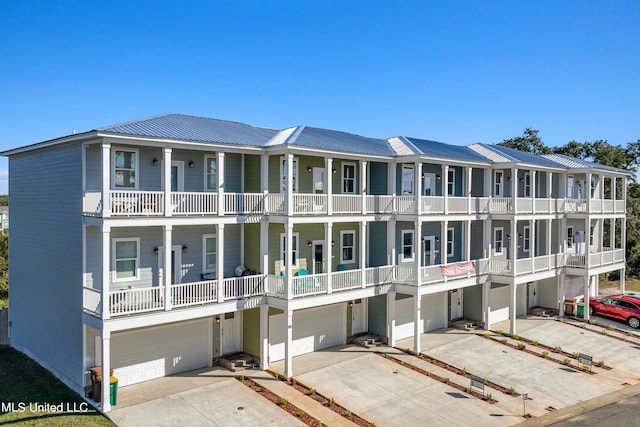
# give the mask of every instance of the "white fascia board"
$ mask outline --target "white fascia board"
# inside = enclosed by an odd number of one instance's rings
[[[98,134],[108,141],[123,144],[158,147],[163,147],[167,145],[188,149],[192,149],[200,151],[223,151],[227,153],[236,152],[242,154],[248,151],[258,153],[262,152],[264,148],[260,147],[247,145],[233,144],[186,141],[172,139],[160,138],[127,136],[123,135],[103,134]]]
[[[280,146],[268,147],[266,150],[268,155],[281,155],[288,153],[310,155],[320,157],[343,158],[347,158],[355,160],[371,160],[373,159],[391,162],[396,157],[389,155],[385,155],[362,153],[357,153],[341,151],[332,151],[324,149],[296,146],[292,146],[278,145]]]
[[[51,147],[54,146],[77,142],[97,137],[97,131],[91,131],[78,134],[75,134],[50,140],[28,145],[0,152],[0,155],[5,156],[9,156]]]

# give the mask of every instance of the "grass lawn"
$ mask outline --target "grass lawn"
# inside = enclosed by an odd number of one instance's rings
[[[16,410],[19,403],[25,403],[24,412],[4,412],[0,405],[0,423],[15,426],[115,426],[112,422],[86,403],[82,398],[34,361],[25,355],[7,346],[0,346],[0,404],[14,402]],[[30,405],[35,403],[55,405],[63,404],[65,408],[75,409],[88,408],[87,412],[72,413],[68,412],[31,412]]]
[[[640,279],[636,278],[627,278],[625,281],[625,290],[631,292],[640,292]],[[600,281],[600,289],[613,289],[620,290],[620,281]]]

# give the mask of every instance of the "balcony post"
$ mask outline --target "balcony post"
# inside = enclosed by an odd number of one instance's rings
[[[530,175],[531,182],[530,185],[531,197],[532,211],[535,215],[536,209],[536,196],[535,198],[536,190],[536,178],[537,174],[535,170],[531,170]]]
[[[468,214],[471,214],[473,212],[472,205],[472,177],[473,171],[472,167],[468,167],[466,170],[466,188],[467,196]]]
[[[111,146],[109,142],[104,141],[102,144],[102,155],[101,159],[102,163],[102,184],[101,193],[102,216],[106,218],[111,216],[111,202],[110,198],[111,178]]]
[[[441,265],[447,265],[448,263],[448,220],[441,221],[441,234],[440,243]],[[445,277],[444,280],[447,281],[447,277]]]
[[[361,282],[362,288],[366,288],[366,258],[367,250],[366,252],[367,242],[366,236],[367,232],[367,221],[360,221],[360,245],[359,250],[360,260],[361,278]]]
[[[509,285],[510,289],[510,299],[509,303],[510,319],[510,334],[513,335],[517,334],[516,327],[516,321],[517,313],[516,315],[517,307],[517,286],[514,279],[511,279],[514,281]]]
[[[326,189],[325,191],[327,195],[327,214],[332,216],[333,212],[333,187],[332,189],[333,183],[333,158],[325,158],[326,170]]]
[[[292,153],[285,153],[286,179],[286,212],[287,216],[292,216],[294,209],[293,195],[294,191],[293,186],[293,163],[294,159]],[[295,184],[299,187],[299,182]]]
[[[421,284],[421,271],[422,249],[422,223],[418,216],[415,223],[414,251],[415,269],[415,283],[418,288]]]
[[[111,411],[110,398],[110,376],[111,362],[110,358],[111,354],[110,343],[110,331],[104,329],[104,324],[101,331],[101,365],[102,371],[101,394],[102,398],[101,407],[101,411],[104,413]]]
[[[422,163],[416,160],[414,167],[415,178],[414,176],[415,184],[415,192],[414,196],[416,201],[416,211],[417,215],[421,215],[422,211],[422,199],[421,201],[422,193]]]
[[[516,272],[516,266],[518,257],[517,248],[518,237],[517,234],[517,221],[511,218],[510,223],[510,236],[511,238],[509,242],[511,263],[512,276],[515,277],[517,273]]]
[[[485,251],[484,258],[490,259],[492,257],[493,243],[493,239],[492,220],[490,216],[486,221],[483,222],[484,234],[484,245]]]
[[[465,249],[465,261],[468,261],[467,262],[471,260],[471,220],[467,220],[466,222],[465,233],[464,245]]]
[[[218,213],[219,216],[223,216],[226,210],[225,203],[225,153],[218,151],[217,154],[217,181],[218,187],[217,191]],[[221,266],[217,266],[218,269]],[[220,277],[218,274],[218,280]]]
[[[224,242],[225,237],[224,234],[225,227],[223,223],[217,224],[216,243],[216,269],[217,291],[217,302],[224,302]]]
[[[421,338],[420,333],[420,325],[423,323],[420,321],[421,315],[421,297],[418,291],[418,288],[416,288],[416,293],[414,296],[414,316],[415,314],[414,323],[414,351],[416,355],[419,355],[421,351],[420,338]]]
[[[536,237],[535,239],[536,233],[536,219],[532,220],[529,220],[530,226],[529,246],[531,262],[531,273],[535,272],[535,267],[536,247]]]
[[[584,300],[583,319],[585,320],[589,320],[589,303],[591,279],[588,269],[587,268],[586,275],[583,280],[584,284]]]
[[[260,369],[264,370],[268,369],[269,363],[268,364],[269,340],[269,314],[268,316],[269,307],[266,305],[260,305]]]
[[[392,266],[396,265],[396,242],[395,244],[396,236],[396,221],[390,218],[387,222],[387,253],[389,257],[387,264]]]
[[[268,209],[268,205],[267,198],[268,200],[269,180],[269,157],[266,153],[261,156],[261,189],[263,201],[263,214],[269,213]],[[260,271],[265,272],[267,271],[264,268]]]
[[[388,346],[392,347],[395,346],[395,332],[396,310],[396,291],[389,290],[387,294],[387,330]]]
[[[564,307],[564,292],[565,274],[559,274],[557,277],[558,300],[559,317],[564,317],[565,312]]]
[[[583,241],[584,248],[585,262],[585,268],[587,269],[587,273],[590,266],[590,246],[591,232],[590,234],[591,224],[590,216],[588,213],[585,219],[584,243]]]
[[[285,225],[285,241],[286,239],[285,248],[285,285],[285,291],[286,299],[291,299],[292,295],[292,280],[293,270],[292,266],[293,260],[293,224],[289,220]]]
[[[330,294],[332,293],[332,260],[333,256],[332,233],[332,222],[328,222],[324,224],[326,253],[326,259],[327,285],[327,293]]]
[[[586,203],[587,201],[586,211],[588,215],[591,214],[592,198],[591,185],[592,175],[590,171],[586,174],[585,192],[586,194]]]
[[[284,375],[287,379],[293,377],[293,368],[292,364],[293,354],[292,356],[293,350],[293,336],[292,332],[293,324],[293,310],[288,307],[285,309],[286,325],[285,354]]]
[[[163,278],[161,286],[164,286],[164,302],[165,310],[171,310],[172,306],[171,297],[171,289],[173,278],[171,273],[172,271],[172,225],[163,225],[163,243],[164,247],[163,256]]]
[[[172,147],[164,147],[163,152],[164,162],[163,167],[164,171],[163,175],[164,200],[164,204],[163,208],[165,216],[172,216],[171,189],[171,174],[172,152]],[[171,253],[171,247],[169,247],[168,252]]]
[[[101,227],[102,229],[102,272],[101,277],[102,281],[101,290],[101,311],[103,320],[108,320],[110,317],[110,299],[111,265],[110,261],[111,259],[111,249],[110,226],[103,223]]]
[[[614,217],[610,218],[610,249],[614,252],[616,248],[615,245],[615,223],[616,221]]]
[[[491,324],[489,320],[490,316],[489,316],[491,304],[490,302],[490,298],[491,282],[487,281],[481,285],[482,287],[482,316],[485,330],[491,330]]]
[[[443,165],[442,168],[442,192],[444,200],[444,215],[448,214],[449,210],[448,201],[448,174],[449,166],[447,165]]]
[[[615,208],[617,196],[616,192],[617,186],[617,177],[613,176],[611,178],[611,192],[613,203],[614,211],[615,213]]]
[[[361,212],[363,215],[367,213],[366,208],[367,189],[367,168],[368,162],[360,160],[360,165],[361,177],[360,181],[361,189]]]
[[[517,211],[518,188],[518,169],[516,168],[512,168],[511,171],[511,193],[513,209],[513,213],[515,214],[519,211]]]
[[[269,269],[268,234],[269,224],[267,221],[264,220],[260,222],[260,272],[263,274],[267,274]]]

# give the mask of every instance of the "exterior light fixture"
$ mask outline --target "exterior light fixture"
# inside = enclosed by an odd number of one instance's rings
[[[220,324],[221,319],[218,315],[215,319],[216,324]]]
[[[436,180],[439,180],[437,181],[441,180],[441,176],[438,174],[436,174]]]
[[[310,173],[312,172],[312,167],[310,166],[307,167],[307,172]]]
[[[154,157],[152,161],[152,165],[155,166],[157,166],[159,162],[157,158]]]
[[[188,163],[189,168],[194,168],[195,163],[194,163],[191,159]]]
[[[332,240],[331,242],[331,246],[335,246],[335,241]]]
[[[336,168],[332,168],[332,174],[336,174],[337,173],[337,169]]]
[[[188,252],[188,248],[187,245],[182,245],[182,251],[183,253],[187,253]]]
[[[308,241],[307,244],[308,247],[311,247],[312,245],[312,241]]]
[[[153,251],[154,255],[158,255],[159,251],[159,248],[158,247],[154,247]]]

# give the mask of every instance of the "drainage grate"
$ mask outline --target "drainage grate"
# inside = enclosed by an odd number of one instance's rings
[[[544,409],[548,411],[553,411],[557,410],[557,409],[551,406],[549,406]]]

